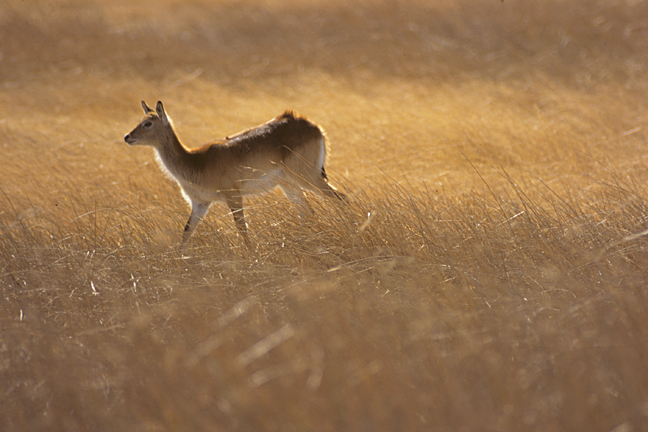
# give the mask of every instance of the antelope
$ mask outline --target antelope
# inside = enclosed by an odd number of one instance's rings
[[[172,121],[165,111],[162,102],[158,101],[154,111],[141,101],[145,117],[124,139],[127,144],[148,146],[154,148],[160,168],[177,182],[185,199],[191,205],[191,212],[182,236],[181,247],[190,239],[199,223],[206,216],[213,202],[223,201],[228,205],[235,223],[245,242],[249,245],[248,229],[244,214],[243,197],[250,195],[262,194],[277,187],[282,189],[286,197],[298,205],[302,216],[305,211],[313,211],[304,199],[302,189],[340,200],[346,200],[346,196],[329,184],[324,166],[327,144],[324,132],[320,127],[305,118],[288,111],[264,124],[190,150],[181,143],[175,131]]]

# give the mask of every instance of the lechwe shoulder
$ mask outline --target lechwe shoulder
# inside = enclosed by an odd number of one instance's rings
[[[161,166],[178,183],[185,198],[191,206],[191,214],[185,227],[182,240],[183,244],[191,237],[198,224],[206,215],[213,202],[224,201],[232,212],[235,222],[245,240],[249,243],[242,199],[248,195],[264,193],[276,187],[281,188],[289,199],[300,207],[300,215],[311,210],[303,196],[303,189],[338,200],[346,200],[345,196],[329,184],[324,166],[327,148],[325,134],[319,126],[305,118],[288,111],[266,123],[194,149],[186,148],[179,139],[162,103],[158,102],[154,111],[142,100],[145,117],[124,139],[130,145],[146,145],[154,148]]]

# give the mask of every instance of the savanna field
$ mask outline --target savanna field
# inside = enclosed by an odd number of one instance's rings
[[[647,431],[648,425],[648,2],[637,0],[458,0],[158,1],[3,0],[0,13],[0,431],[18,431]],[[351,197],[347,204],[307,195],[315,214],[303,216],[280,192],[246,200],[252,247],[246,247],[225,205],[216,203],[184,250],[177,248],[190,210],[175,184],[157,168],[152,149],[128,146],[122,139],[142,118],[141,99],[152,106],[160,99],[189,148],[255,126],[291,109],[323,126],[331,143],[327,168],[331,183]]]

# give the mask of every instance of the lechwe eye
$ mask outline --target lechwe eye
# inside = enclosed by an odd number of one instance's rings
[[[146,128],[150,128],[152,126],[152,122],[151,121],[147,121],[142,125]]]

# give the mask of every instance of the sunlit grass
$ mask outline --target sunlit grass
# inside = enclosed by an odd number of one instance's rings
[[[619,5],[602,2],[362,2],[354,6],[341,3],[165,2],[149,9],[132,3],[68,2],[58,4],[10,2],[0,8],[2,47],[0,82],[0,325],[0,430],[323,430],[641,430],[647,419],[648,375],[644,374],[648,346],[646,140],[645,11],[643,3]],[[252,247],[246,247],[224,205],[215,204],[184,250],[177,248],[189,211],[176,186],[158,170],[150,150],[125,146],[123,137],[141,118],[141,100],[163,100],[184,142],[192,147],[268,120],[290,107],[325,127],[331,146],[327,170],[332,182],[351,197],[347,204],[307,196],[315,212],[305,217],[279,192],[246,201]]]

